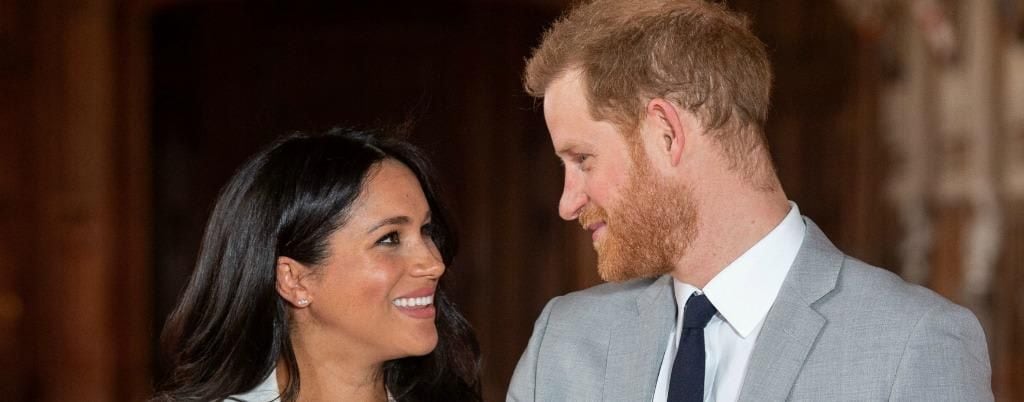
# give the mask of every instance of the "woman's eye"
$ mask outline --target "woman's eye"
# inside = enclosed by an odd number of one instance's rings
[[[381,237],[377,242],[377,244],[388,245],[396,245],[400,244],[400,237],[398,232],[391,232]]]

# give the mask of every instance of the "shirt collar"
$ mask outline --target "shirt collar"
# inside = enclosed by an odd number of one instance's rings
[[[806,231],[806,226],[795,203],[790,202],[791,209],[784,219],[762,239],[727,266],[704,287],[703,292],[717,309],[721,317],[743,338],[748,337],[765,317],[776,298],[784,280],[799,250]],[[682,312],[686,301],[692,292],[700,290],[693,286],[673,279],[677,311]]]

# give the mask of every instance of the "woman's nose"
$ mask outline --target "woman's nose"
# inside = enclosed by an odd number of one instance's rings
[[[413,273],[416,276],[428,277],[434,279],[438,278],[443,275],[446,268],[438,250],[428,239],[423,245],[418,252],[416,263],[414,264]]]

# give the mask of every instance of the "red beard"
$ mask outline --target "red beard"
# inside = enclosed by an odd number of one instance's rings
[[[653,175],[649,160],[642,154],[639,146],[634,146],[632,157],[636,170],[618,201],[606,210],[593,204],[586,205],[579,217],[579,222],[585,229],[592,223],[602,221],[606,224],[604,237],[595,246],[598,256],[598,273],[604,281],[619,282],[633,279],[658,276],[672,271],[674,264],[690,246],[696,234],[696,210],[689,188],[684,185],[664,183]]]

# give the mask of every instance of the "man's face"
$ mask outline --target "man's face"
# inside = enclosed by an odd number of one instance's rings
[[[617,126],[607,121],[596,121],[590,115],[584,89],[577,73],[570,72],[552,83],[545,93],[544,107],[545,117],[556,153],[565,165],[565,182],[559,205],[559,215],[566,220],[578,219],[585,229],[591,231],[594,246],[598,254],[598,271],[603,280],[618,281],[659,275],[672,270],[674,263],[690,244],[695,233],[695,211],[687,188],[661,179],[655,174],[639,140],[628,140]]]

